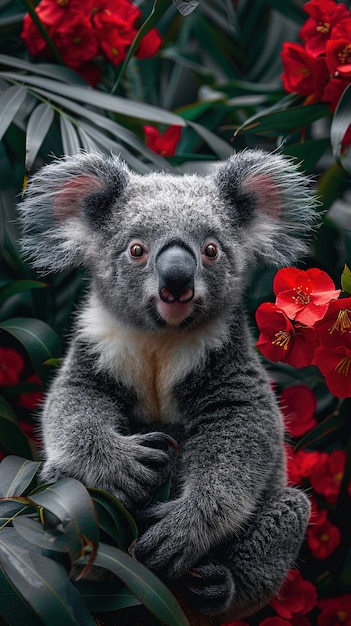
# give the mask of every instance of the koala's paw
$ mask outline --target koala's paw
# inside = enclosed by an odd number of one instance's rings
[[[222,565],[207,562],[190,569],[185,578],[186,594],[186,598],[190,605],[198,612],[208,615],[216,615],[225,612],[229,607],[233,601],[235,594],[235,584],[231,573],[228,568]]]
[[[166,480],[170,473],[174,455],[179,450],[176,442],[169,436],[163,433],[157,432],[153,433],[133,435],[127,438],[128,442],[122,462],[119,477],[112,491],[132,513],[137,508],[146,506],[156,489]]]
[[[185,507],[175,501],[156,504],[152,506],[143,513],[143,523],[147,518],[149,522],[147,529],[136,542],[133,552],[135,558],[160,575],[170,579],[176,579],[182,577],[202,556],[199,552],[198,530],[189,518]]]

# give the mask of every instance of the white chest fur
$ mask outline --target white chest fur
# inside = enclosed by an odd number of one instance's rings
[[[91,299],[89,304],[79,316],[79,335],[88,343],[96,357],[96,364],[99,371],[107,373],[125,385],[134,389],[137,397],[136,414],[145,421],[158,420],[171,423],[177,422],[180,417],[174,390],[176,385],[182,381],[191,371],[195,373],[203,366],[208,350],[221,347],[227,335],[227,329],[221,324],[213,322],[200,330],[190,332],[167,329],[157,332],[147,332],[136,330],[121,324],[98,302]]]

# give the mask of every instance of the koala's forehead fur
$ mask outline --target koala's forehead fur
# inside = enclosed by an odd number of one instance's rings
[[[201,239],[210,235],[222,238],[230,227],[230,219],[221,211],[222,201],[219,196],[219,190],[211,178],[201,178],[194,176],[175,177],[155,173],[145,177],[131,175],[128,182],[126,193],[113,208],[113,217],[107,227],[110,232],[116,232],[118,224],[121,238],[126,239],[134,237],[139,237],[146,240],[163,239],[170,239],[180,237],[201,243]]]

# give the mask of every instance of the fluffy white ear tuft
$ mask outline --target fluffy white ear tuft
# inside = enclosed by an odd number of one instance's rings
[[[108,221],[112,207],[120,201],[128,184],[129,176],[129,169],[116,157],[106,157],[98,153],[83,153],[58,159],[40,170],[31,180],[23,199],[18,208],[22,231],[21,245],[23,253],[31,259],[34,266],[49,271],[59,271],[71,265],[79,265],[82,261],[82,252],[96,232]]]
[[[253,256],[271,264],[279,266],[294,262],[308,250],[308,239],[317,223],[317,214],[316,209],[318,202],[311,186],[311,181],[299,171],[292,159],[276,154],[266,153],[260,150],[246,150],[233,156],[224,163],[216,174],[215,179],[226,210],[232,219],[234,226],[240,230],[241,239],[247,260]]]

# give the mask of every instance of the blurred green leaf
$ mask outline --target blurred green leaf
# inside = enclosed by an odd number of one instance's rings
[[[290,131],[304,128],[316,120],[326,116],[329,112],[327,105],[319,104],[305,106],[295,106],[271,113],[267,113],[267,110],[263,113],[256,114],[248,119],[242,124],[238,128],[235,133],[235,136],[242,132],[251,133],[257,133],[272,132],[280,134],[284,131]]]
[[[61,520],[65,534],[71,560],[75,561],[84,556],[89,555],[88,566],[90,566],[95,556],[99,540],[99,532],[96,514],[93,503],[86,488],[78,481],[72,478],[66,478],[57,482],[38,493],[30,496],[29,501],[51,512]]]
[[[9,298],[14,295],[16,295],[25,291],[33,289],[39,289],[47,287],[47,284],[38,281],[28,280],[14,280],[10,281],[0,280],[0,303],[2,303]]]
[[[105,568],[111,571],[124,582],[127,587],[133,592],[143,605],[160,620],[162,624],[166,624],[169,626],[190,626],[177,601],[168,589],[151,571],[128,555],[114,547],[100,543],[99,549],[95,564]]]
[[[0,322],[0,329],[7,332],[15,337],[22,345],[28,354],[31,361],[36,371],[41,379],[45,380],[48,376],[50,372],[44,364],[48,359],[56,358],[60,355],[61,343],[60,339],[53,329],[47,324],[41,320],[29,318],[14,318]]]
[[[343,143],[345,135],[351,124],[350,112],[351,104],[351,85],[348,85],[342,95],[339,101],[334,114],[331,126],[330,136],[333,154],[336,160],[351,174],[351,159],[350,146]]]
[[[25,166],[26,172],[30,172],[40,149],[54,119],[54,112],[52,108],[45,103],[40,103],[33,111],[27,123],[26,136],[26,149]]]
[[[3,448],[12,454],[28,458],[32,458],[32,452],[30,446],[26,437],[20,428],[17,417],[9,403],[0,395],[0,443]]]
[[[226,142],[208,129],[206,127],[196,123],[188,121],[188,125],[194,129],[204,140],[210,147],[217,156],[221,159],[225,159],[233,155],[234,151],[233,147]]]
[[[344,267],[341,277],[341,286],[343,291],[350,295],[351,293],[351,271],[349,267],[345,264]]]
[[[329,436],[336,431],[340,429],[343,424],[344,420],[342,415],[337,411],[331,415],[326,418],[320,423],[311,430],[299,440],[295,447],[295,451],[307,448],[311,446],[317,447]]]
[[[31,484],[40,467],[40,463],[21,458],[14,455],[5,457],[0,464],[0,497],[22,496]]]
[[[1,139],[21,107],[26,97],[26,89],[20,86],[10,86],[5,92],[0,95],[0,141]]]

